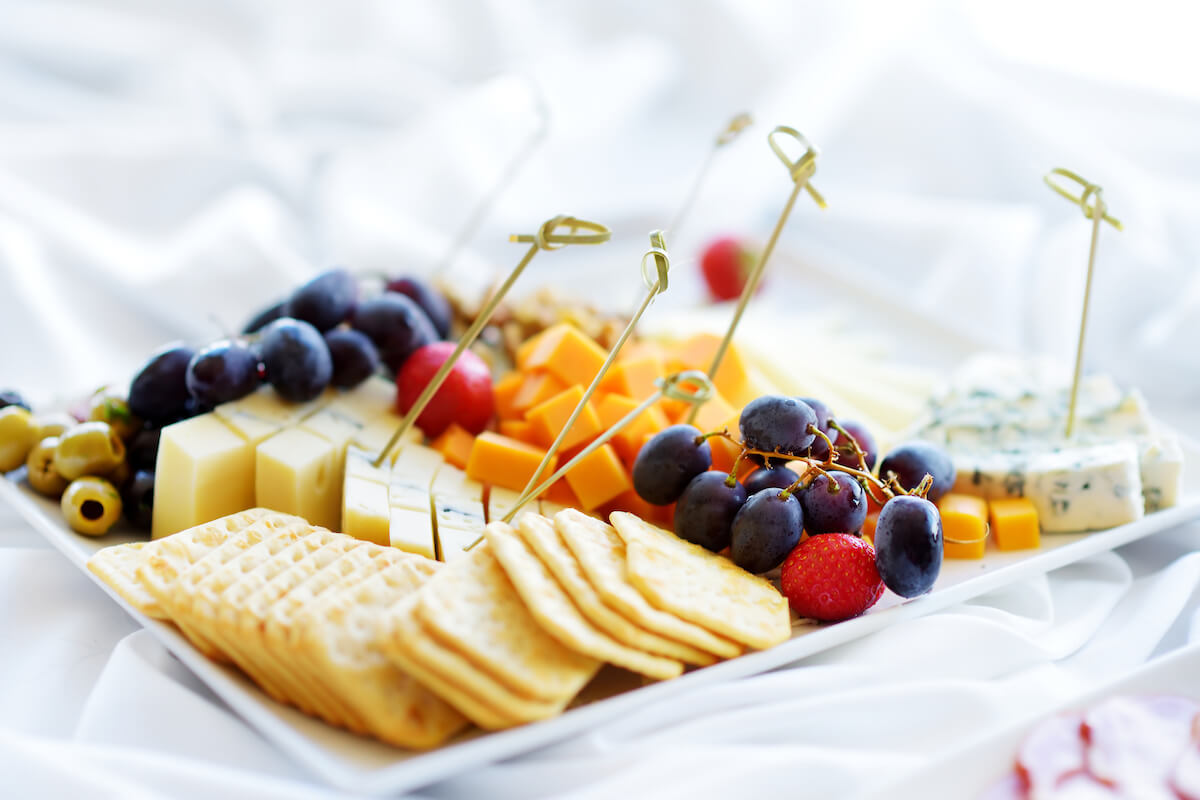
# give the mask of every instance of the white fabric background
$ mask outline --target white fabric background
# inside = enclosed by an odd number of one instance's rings
[[[0,0],[0,380],[44,402],[122,378],[165,338],[212,339],[316,269],[337,262],[365,271],[429,271],[498,173],[536,127],[531,78],[551,112],[550,134],[453,268],[474,281],[518,257],[506,238],[563,211],[610,224],[613,244],[539,257],[524,283],[562,282],[616,304],[631,299],[646,232],[672,217],[714,133],[735,110],[751,109],[760,122],[722,155],[687,227],[668,234],[677,269],[665,305],[687,306],[702,296],[692,271],[699,244],[718,231],[765,237],[789,186],[761,138],[777,122],[798,126],[823,149],[816,182],[831,203],[820,215],[803,200],[781,242],[778,290],[794,292],[798,320],[808,311],[803,286],[832,283],[890,299],[943,321],[968,343],[1071,354],[1088,230],[1080,214],[1039,184],[1045,170],[1063,164],[1101,183],[1126,232],[1103,231],[1088,362],[1145,388],[1155,409],[1196,435],[1200,229],[1200,83],[1194,19],[1169,3],[904,3],[633,2],[245,2]],[[423,789],[422,797],[725,796],[762,791],[801,797],[848,796],[1003,723],[1047,707],[1196,638],[1199,526],[1186,526],[778,671],[650,709],[548,749]],[[0,508],[0,795],[15,797],[334,797],[237,719],[8,509]]]

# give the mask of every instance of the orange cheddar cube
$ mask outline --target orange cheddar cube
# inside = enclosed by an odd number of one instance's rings
[[[665,364],[667,357],[667,352],[660,343],[650,340],[632,340],[627,342],[618,354],[617,363],[649,357],[657,359],[661,363]]]
[[[712,397],[701,406],[692,424],[703,432],[715,431],[727,427],[730,419],[734,419],[734,426],[730,428],[730,434],[737,435],[737,421],[740,417],[740,411],[724,400],[718,390]],[[690,404],[685,404],[683,412],[671,419],[673,424],[685,422],[687,416],[690,412]]]
[[[567,323],[560,323],[539,334],[534,344],[525,352],[519,355],[521,369],[528,370],[544,370],[553,375],[567,385],[578,384],[588,386],[607,358],[607,352],[588,336],[575,327]]]
[[[538,445],[533,424],[525,420],[507,420],[501,420],[499,427],[499,433],[505,436],[533,445]]]
[[[544,450],[514,439],[490,432],[485,432],[476,437],[466,468],[467,478],[516,491],[523,490],[546,454]],[[553,473],[557,459],[552,457],[545,474]]]
[[[579,500],[582,509],[589,511],[611,501],[622,494],[632,489],[631,479],[612,445],[605,444],[583,459],[567,472],[565,477],[570,487]]]
[[[542,372],[538,372],[524,376],[521,385],[513,396],[511,407],[514,418],[521,418],[531,408],[560,393],[568,386],[552,375]]]
[[[550,447],[584,396],[584,389],[578,385],[574,385],[526,411],[526,418],[533,426],[534,434],[539,444],[544,447]],[[591,441],[602,431],[600,420],[590,401],[584,407],[558,449],[564,451]]]
[[[447,462],[460,469],[465,469],[473,448],[475,438],[470,432],[453,422],[448,428],[431,443],[432,447],[439,452]]]
[[[751,368],[735,344],[730,344],[712,381],[727,401],[738,407],[743,407],[765,391],[762,382],[752,375]],[[676,352],[673,359],[669,359],[667,366],[670,373],[680,369],[696,369],[707,371],[723,337],[712,334],[698,334],[685,341]]]
[[[941,498],[937,505],[940,513],[943,530],[944,554],[945,558],[970,559],[980,559],[984,557],[988,520],[988,509],[986,501],[976,496],[957,493],[948,493]]]
[[[651,504],[640,497],[635,490],[631,489],[619,495],[603,507],[602,518],[607,518],[613,511],[624,511],[635,515],[644,520],[651,520],[662,514],[662,507]]]
[[[614,364],[606,374],[598,388],[641,401],[657,392],[656,379],[665,375],[665,367],[662,359],[654,356],[644,356],[639,358],[622,360]]]
[[[650,406],[616,434],[610,442],[624,463],[631,466],[646,439],[668,426],[668,422],[661,409],[656,406]],[[609,429],[641,403],[633,399],[614,394],[605,396],[596,408],[603,430]]]
[[[712,437],[707,440],[712,452],[713,468],[727,473],[732,470],[733,464],[742,450],[737,444],[723,437]],[[734,437],[740,437],[739,419],[740,414],[736,413],[718,425],[714,425],[711,430],[725,429]],[[753,463],[746,459],[742,462],[749,465],[748,473],[753,467]]]
[[[502,420],[520,418],[523,413],[515,408],[514,403],[517,394],[525,380],[525,376],[521,373],[515,371],[507,374],[493,385],[493,398],[497,417]]]
[[[861,532],[864,538],[873,543],[873,539],[876,527],[879,511],[869,511],[865,519]]]
[[[988,516],[991,529],[991,536],[1000,550],[1032,549],[1040,546],[1040,528],[1036,508],[1028,498],[1006,498],[988,501]]]
[[[581,503],[568,483],[565,478],[557,481],[548,488],[544,493],[540,495],[540,498],[560,505],[578,509],[582,507]]]

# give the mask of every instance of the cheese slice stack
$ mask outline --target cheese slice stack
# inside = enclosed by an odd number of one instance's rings
[[[1181,490],[1183,455],[1177,438],[1163,430],[1150,415],[1143,397],[1137,390],[1123,390],[1110,376],[1094,375],[1081,381],[1076,411],[1076,431],[1069,441],[1065,436],[1071,377],[1067,370],[1047,360],[985,355],[972,358],[930,401],[927,415],[913,428],[916,436],[943,445],[953,458],[957,472],[956,491],[990,498],[1028,496],[1037,507],[1043,531],[1052,532],[1101,530],[1133,521],[1148,513],[1175,505]]]

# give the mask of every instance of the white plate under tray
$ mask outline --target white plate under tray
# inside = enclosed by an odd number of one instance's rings
[[[398,793],[561,740],[640,705],[670,700],[704,685],[761,673],[857,638],[902,620],[927,614],[1032,575],[1043,573],[1200,517],[1200,449],[1185,443],[1185,486],[1182,504],[1099,534],[1048,534],[1037,551],[1001,553],[990,549],[981,561],[947,560],[931,593],[907,602],[888,592],[867,615],[834,624],[796,626],[790,641],[776,647],[692,671],[677,679],[639,687],[618,670],[604,670],[582,695],[578,704],[557,718],[501,732],[468,734],[431,753],[409,753],[330,727],[269,699],[238,671],[215,664],[199,653],[172,626],[145,618],[114,597],[238,714],[298,763],[337,788],[364,793]],[[22,480],[23,470],[0,481],[0,495],[86,574],[85,562],[99,548],[136,538],[119,532],[98,539],[76,535],[65,526],[57,503],[36,495]]]

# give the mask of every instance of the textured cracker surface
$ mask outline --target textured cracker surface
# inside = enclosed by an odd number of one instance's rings
[[[552,703],[570,700],[599,669],[600,665],[595,659],[572,651],[547,634],[530,614],[488,546],[484,544],[444,568],[417,594],[416,617],[438,638],[517,693]]]
[[[144,549],[149,543],[140,541],[103,548],[97,552],[87,561],[87,568],[109,586],[123,599],[138,611],[152,618],[163,619],[167,616],[152,594],[137,580],[136,571],[144,561]]]
[[[626,646],[698,666],[705,666],[717,662],[714,656],[672,639],[655,634],[637,625],[606,604],[585,575],[577,560],[568,548],[552,521],[545,517],[526,513],[519,520],[518,533],[551,571],[587,618],[599,628]]]
[[[322,675],[356,711],[372,734],[382,740],[405,748],[426,749],[438,746],[468,725],[468,719],[385,656],[381,647],[386,631],[382,618],[387,610],[417,590],[436,570],[439,562],[408,560],[385,566],[381,571],[350,587],[329,592],[301,615],[298,649],[300,657]]]
[[[659,634],[671,637],[723,658],[736,657],[744,651],[739,645],[706,629],[652,606],[629,581],[624,542],[611,525],[568,508],[555,516],[555,524],[588,577],[603,599],[634,621]]]
[[[588,621],[554,576],[510,525],[493,521],[485,530],[487,542],[530,612],[541,626],[564,645],[576,651],[657,679],[669,679],[679,675],[684,667],[681,662],[656,656],[621,644]]]
[[[769,581],[744,570],[728,559],[624,512],[615,512],[610,519],[627,546],[628,573],[631,583],[656,606],[750,647],[764,649],[788,640],[791,632],[789,607],[786,599]]]

